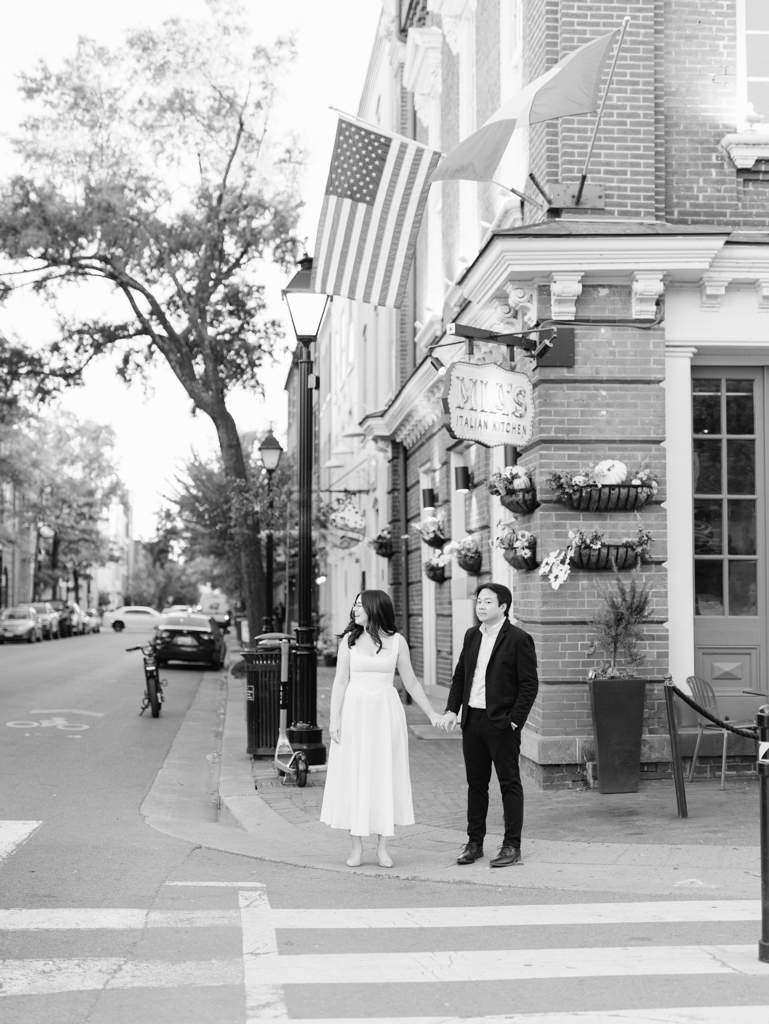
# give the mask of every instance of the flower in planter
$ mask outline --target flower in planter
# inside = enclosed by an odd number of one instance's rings
[[[567,548],[552,552],[540,563],[539,574],[548,577],[553,589],[557,590],[567,580],[571,570],[571,562],[576,553],[582,551],[600,553],[602,549],[607,548],[611,554],[611,547],[624,548],[635,555],[635,562],[649,560],[649,547],[653,538],[649,532],[640,527],[635,537],[626,537],[615,544],[609,545],[605,542],[603,534],[595,529],[589,536],[582,530],[569,531],[569,544]],[[579,566],[584,568],[609,567],[591,565],[589,566]]]
[[[443,549],[437,550],[432,554],[428,560],[424,563],[425,567],[429,566],[436,569],[439,568],[444,568],[451,562],[451,554],[445,550],[449,545],[445,545]]]
[[[536,536],[529,531],[525,530],[516,530],[514,523],[510,522],[504,523],[500,522],[496,525],[503,528],[503,532],[497,534],[493,544],[501,550],[518,554],[523,558],[533,558],[533,549],[536,544]]]
[[[418,533],[425,542],[430,543],[434,543],[438,538],[446,539],[446,517],[443,509],[439,509],[434,515],[426,516],[422,519],[411,524],[413,529]]]
[[[647,488],[651,494],[656,494],[658,489],[657,477],[646,462],[631,476],[625,464],[616,460],[603,460],[592,468],[581,468],[578,473],[558,472],[551,474],[548,480],[558,499],[568,503],[570,498],[577,498],[584,487],[615,487],[629,484],[633,486]]]
[[[455,557],[460,567],[472,574],[479,574],[481,569],[482,555],[480,544],[476,537],[469,536],[460,540],[448,542],[443,549],[443,553],[448,556]]]
[[[373,548],[377,555],[387,558],[391,557],[393,553],[392,535],[391,528],[388,526],[380,530],[376,536],[368,541],[368,545]]]
[[[530,472],[519,465],[506,467],[499,471],[492,473],[487,482],[487,486],[491,494],[498,496],[508,495],[517,491],[530,490],[533,485]]]

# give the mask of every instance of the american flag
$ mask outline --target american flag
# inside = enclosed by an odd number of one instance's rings
[[[404,299],[407,281],[432,174],[440,158],[439,153],[405,137],[381,133],[340,117],[319,224],[311,286],[314,291],[356,299],[376,305],[399,307]]]

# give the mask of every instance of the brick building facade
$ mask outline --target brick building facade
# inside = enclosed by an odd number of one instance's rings
[[[594,754],[586,675],[595,665],[591,627],[606,574],[576,569],[557,591],[538,573],[512,570],[492,542],[511,517],[484,486],[491,472],[504,466],[511,452],[456,440],[448,433],[442,401],[444,381],[430,355],[445,363],[468,358],[464,344],[446,337],[450,322],[505,332],[548,319],[574,327],[574,365],[543,365],[517,350],[514,367],[530,376],[535,394],[532,438],[516,457],[535,482],[540,507],[517,522],[536,535],[539,555],[568,546],[568,530],[598,531],[614,542],[641,529],[652,535],[649,560],[639,571],[653,585],[653,609],[644,632],[642,674],[648,678],[643,764],[648,774],[667,772],[670,754],[660,688],[668,670],[680,686],[694,672],[713,683],[726,713],[745,718],[757,705],[743,690],[765,688],[769,654],[765,418],[769,400],[769,131],[761,123],[769,107],[769,20],[758,0],[722,0],[705,8],[695,0],[620,2],[552,0],[383,0],[383,13],[358,116],[446,151],[481,125],[506,100],[577,47],[631,19],[593,155],[588,182],[603,193],[579,209],[549,207],[528,180],[532,171],[546,192],[580,179],[595,117],[564,118],[517,131],[503,165],[503,181],[532,197],[535,207],[488,183],[442,182],[431,189],[415,262],[412,295],[398,315],[335,301],[325,345],[354,345],[355,373],[369,384],[360,427],[345,474],[366,463],[373,480],[356,499],[379,526],[387,503],[395,545],[386,573],[417,672],[427,682],[447,686],[465,631],[474,621],[472,596],[478,583],[493,578],[512,587],[514,619],[536,639],[542,689],[521,741],[525,766],[545,786],[582,785]],[[552,472],[577,471],[605,459],[652,468],[660,483],[656,496],[639,511],[579,512],[559,503],[548,481]],[[409,525],[421,518],[424,488],[432,488],[452,539],[475,535],[483,554],[480,577],[452,564],[444,584],[428,581],[422,567],[431,551]],[[478,342],[472,360],[507,364],[505,350]],[[376,319],[376,345],[391,353],[384,373],[381,355],[354,325]],[[372,550],[355,555],[366,580],[383,578]],[[469,468],[475,486],[466,494],[455,489],[455,469]]]

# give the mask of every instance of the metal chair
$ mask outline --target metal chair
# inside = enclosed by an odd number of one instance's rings
[[[724,721],[737,728],[755,727],[755,722],[751,720],[733,722],[725,715],[720,712],[715,693],[711,684],[697,676],[689,676],[686,681],[691,691],[692,698],[703,708]],[[698,758],[699,748],[704,731],[719,731],[723,733],[722,761],[721,772],[721,790],[725,789],[725,781],[727,750],[729,731],[698,716],[698,733],[688,778],[689,783],[693,780]]]

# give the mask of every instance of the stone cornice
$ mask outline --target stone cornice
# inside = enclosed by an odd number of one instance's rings
[[[583,274],[582,285],[620,275],[630,280],[633,273],[667,274],[676,279],[697,281],[710,267],[727,240],[728,232],[721,234],[633,234],[629,230],[628,234],[559,236],[497,235],[479,255],[460,281],[461,290],[475,305],[490,303],[508,281],[530,281],[538,277],[549,278],[551,274]]]
[[[769,135],[752,131],[726,134],[720,144],[727,153],[734,164],[738,169],[751,169],[758,160],[769,160]]]
[[[433,426],[443,415],[442,400],[444,381],[427,358],[414,371],[387,408],[380,413],[366,418],[360,423],[367,439],[385,438],[402,442],[408,449]]]
[[[428,0],[428,11],[440,15],[442,32],[451,51],[456,57],[461,45],[460,32],[461,22],[473,14],[477,6],[477,0]]]

